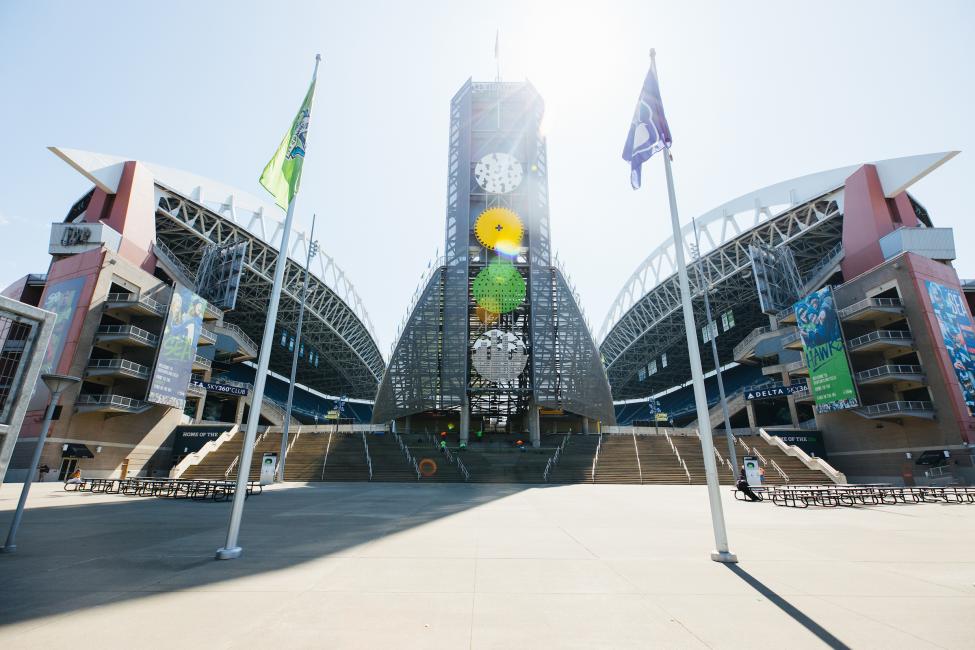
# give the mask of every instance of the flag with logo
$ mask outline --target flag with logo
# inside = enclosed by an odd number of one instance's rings
[[[276,204],[285,210],[298,191],[303,163],[306,151],[306,141],[316,81],[314,77],[303,102],[292,124],[275,153],[264,169],[260,179],[262,186],[275,197]]]
[[[634,190],[640,188],[642,164],[660,150],[671,147],[672,142],[671,133],[665,116],[658,83],[655,63],[652,62],[639,97],[622,155],[623,159],[631,164],[631,184]]]

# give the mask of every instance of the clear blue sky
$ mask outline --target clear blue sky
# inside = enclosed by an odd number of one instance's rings
[[[847,164],[956,148],[964,153],[912,189],[938,225],[954,226],[960,275],[975,278],[975,222],[967,194],[974,176],[975,3],[969,2],[539,2],[94,2],[0,1],[0,285],[46,268],[49,227],[89,185],[45,148],[54,145],[111,153],[185,169],[261,194],[257,179],[302,99],[317,50],[324,56],[297,219],[307,225],[314,210],[320,216],[322,245],[347,271],[364,299],[385,351],[428,259],[442,246],[449,100],[466,78],[494,79],[494,30],[500,29],[504,79],[531,79],[546,99],[553,240],[581,292],[586,311],[597,328],[624,280],[670,229],[660,159],[651,162],[642,191],[632,192],[620,152],[651,48],[656,46],[663,98],[672,130],[679,204],[685,221],[745,192],[787,178]]]

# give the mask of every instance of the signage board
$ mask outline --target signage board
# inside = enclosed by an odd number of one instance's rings
[[[927,279],[925,283],[932,310],[938,322],[942,341],[947,352],[970,415],[975,415],[975,329],[965,301],[958,291]]]
[[[202,320],[207,303],[189,289],[177,284],[173,289],[164,331],[159,343],[159,352],[148,393],[147,400],[154,403],[182,409],[185,405],[186,391],[192,377],[192,365],[196,354],[198,341],[202,328]]]
[[[655,414],[655,422],[666,422],[670,419],[668,413],[664,412],[659,412]]]
[[[853,408],[859,405],[857,394],[845,348],[843,336],[832,295],[831,287],[823,287],[793,305],[809,371],[811,392],[815,399],[817,412],[824,413]]]
[[[275,478],[275,474],[277,467],[277,453],[265,452],[262,459],[260,475],[260,483],[262,486],[272,484]]]
[[[743,462],[746,480],[749,486],[752,487],[761,486],[761,474],[758,457],[753,456],[745,456]]]
[[[249,389],[243,386],[239,386],[220,383],[192,380],[191,383],[204,389],[209,392],[223,394],[239,396],[247,396],[249,393]]]
[[[788,386],[781,384],[764,386],[752,390],[746,389],[744,392],[744,397],[746,401],[761,399],[766,399],[785,396],[804,390],[807,386],[806,381],[796,382]]]
[[[86,281],[86,277],[78,277],[56,282],[46,288],[43,302],[41,308],[55,313],[56,317],[50,341],[46,351],[40,373],[49,373],[56,372],[67,341],[68,331],[70,327]]]

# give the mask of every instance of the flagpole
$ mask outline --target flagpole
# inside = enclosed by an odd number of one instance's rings
[[[663,151],[675,252],[677,263],[683,313],[697,414],[700,438],[704,460],[713,530],[716,549],[711,555],[712,560],[725,563],[737,563],[737,558],[729,549],[717,474],[709,413],[697,337],[697,331],[692,310],[691,296],[684,252],[684,243],[681,231],[675,194],[669,148]],[[651,49],[650,55],[653,66],[655,58],[655,50]]]
[[[304,307],[308,289],[310,274],[310,263],[316,252],[317,246],[314,237],[316,215],[313,214],[311,229],[307,251],[306,263],[302,290],[300,298],[298,318],[296,328],[296,337],[293,355],[288,393],[283,424],[279,461],[279,481],[283,482],[285,478],[285,468],[288,445],[289,428],[293,404],[294,387],[301,342]]]
[[[216,550],[216,559],[226,560],[239,558],[243,550],[238,544],[239,533],[252,459],[260,410],[263,399],[271,351],[273,345],[274,331],[288,253],[288,245],[293,221],[296,199],[296,195],[289,202],[276,263],[271,294],[264,329],[246,429],[237,470],[237,478],[227,536],[224,546]],[[316,54],[313,82],[317,77],[321,56]]]

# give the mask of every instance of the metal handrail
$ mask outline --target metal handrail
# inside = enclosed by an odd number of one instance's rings
[[[195,274],[191,273],[187,266],[182,261],[172,250],[161,241],[157,239],[154,243],[155,247],[161,250],[168,259],[167,261],[171,263],[188,279],[195,279]]]
[[[679,459],[679,461],[685,472],[686,477],[689,484],[691,483],[691,476],[685,461],[683,459]]]
[[[932,402],[928,401],[906,401],[898,400],[877,404],[864,406],[857,410],[868,414],[893,412],[902,411],[934,411],[934,406]]]
[[[228,478],[230,474],[236,466],[240,458],[239,453],[232,461],[225,472],[224,477]]]
[[[888,364],[865,370],[856,373],[856,379],[861,380],[892,374],[924,374],[920,365],[906,364]]]
[[[369,476],[369,480],[371,481],[373,477],[373,468],[367,440],[365,432],[361,432],[362,440],[364,445],[365,455],[366,460],[368,468]]]
[[[601,444],[603,437],[600,433],[597,443],[597,448],[594,457],[591,470],[591,482],[594,483],[595,477],[595,472],[598,461],[599,454],[601,449]]]
[[[207,338],[215,342],[217,341],[217,335],[214,331],[210,329],[205,326],[201,327],[200,338]]]
[[[745,350],[760,336],[772,330],[769,326],[761,326],[754,329],[738,344],[733,349],[733,358],[738,358],[740,354]]]
[[[864,335],[847,340],[847,345],[850,349],[869,342],[882,339],[903,340],[912,340],[912,334],[910,331],[894,330],[876,330]]]
[[[141,304],[161,315],[165,313],[166,309],[165,305],[153,299],[146,296],[120,292],[107,293],[106,303],[116,303]]]
[[[238,325],[231,323],[223,322],[214,326],[214,330],[226,330],[235,334],[245,343],[255,350],[258,350],[258,346]]]
[[[203,366],[207,368],[212,368],[212,362],[210,359],[197,354],[195,356],[194,363]]]
[[[640,460],[638,448],[637,441],[635,433],[632,435],[635,455],[637,463],[638,468],[638,472],[640,479],[640,483],[643,484],[642,468]]]
[[[464,477],[465,482],[469,482],[470,475],[468,470],[462,461],[459,455],[455,457],[455,461],[456,465],[461,473]]]
[[[774,459],[770,459],[770,463],[773,467],[784,480],[788,483],[790,480],[788,476],[779,466]]]
[[[803,282],[804,287],[811,280],[816,278],[820,272],[835,264],[835,258],[843,254],[844,250],[841,242],[825,253],[821,259],[806,275],[807,280]]]
[[[113,394],[80,394],[76,400],[76,404],[85,405],[101,405],[116,406],[122,408],[130,408],[134,409],[141,408],[148,405],[147,401]]]
[[[837,314],[841,319],[845,317],[869,307],[897,308],[904,307],[900,299],[896,298],[878,297],[880,298],[867,298],[859,301],[837,311]]]
[[[138,327],[130,325],[99,325],[96,330],[96,335],[102,334],[105,335],[127,335],[144,340],[153,345],[158,344],[158,335],[152,333]]]
[[[327,464],[327,460],[329,455],[330,445],[332,438],[333,432],[329,432],[323,462],[323,466],[321,476],[321,480],[324,480],[325,471]]]
[[[756,447],[752,446],[751,451],[755,456],[757,456],[763,465],[768,465],[767,459],[758,451]]]
[[[149,368],[142,364],[123,359],[90,359],[87,365],[87,369],[114,369],[127,370],[142,376],[148,376],[149,372]]]

